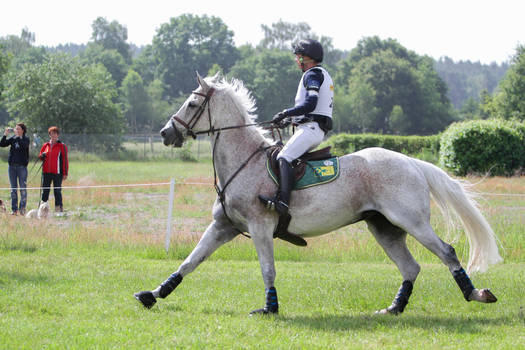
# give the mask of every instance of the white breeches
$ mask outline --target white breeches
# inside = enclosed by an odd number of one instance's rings
[[[291,162],[299,157],[306,152],[315,148],[323,141],[324,135],[324,131],[319,126],[317,122],[307,122],[309,123],[300,124],[296,129],[294,134],[279,153],[277,159],[283,158],[289,162]]]

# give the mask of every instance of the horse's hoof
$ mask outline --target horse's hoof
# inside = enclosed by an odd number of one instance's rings
[[[373,313],[376,315],[384,315],[389,314],[388,310],[385,308],[386,309],[377,310]]]
[[[264,308],[251,311],[249,315],[251,316],[256,315],[265,315],[274,314],[278,314],[278,309],[274,310],[270,310],[269,308],[265,307]]]
[[[480,297],[482,302],[487,303],[493,303],[497,301],[497,299],[493,293],[488,289],[482,289],[484,290],[480,290],[479,295]]]
[[[396,308],[391,307],[387,308],[375,311],[374,315],[394,315],[396,316],[402,313],[402,311],[400,311]]]
[[[142,292],[135,293],[134,296],[137,300],[141,302],[143,306],[149,309],[156,303],[156,299],[151,291],[140,291]]]

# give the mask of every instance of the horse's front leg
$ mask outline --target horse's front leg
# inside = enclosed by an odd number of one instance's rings
[[[267,229],[273,227],[272,225],[260,225],[260,227],[250,227],[250,232],[255,245],[259,260],[264,283],[265,285],[266,303],[264,307],[260,309],[254,310],[249,315],[258,314],[274,314],[278,313],[278,304],[277,293],[274,285],[276,273],[274,260],[273,232]]]
[[[153,291],[143,291],[134,294],[135,298],[141,302],[146,308],[150,308],[155,304],[158,297],[165,298],[180,284],[183,278],[194,270],[201,263],[213,253],[217,249],[222,245],[228,242],[238,235],[239,231],[234,228],[228,221],[220,220],[214,220],[208,227],[197,245],[191,253],[174,273]]]

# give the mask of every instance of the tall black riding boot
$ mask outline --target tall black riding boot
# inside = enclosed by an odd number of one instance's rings
[[[279,188],[277,193],[272,199],[262,195],[259,195],[259,198],[262,203],[267,206],[268,209],[276,211],[280,215],[286,215],[288,212],[291,193],[294,182],[293,168],[287,160],[280,158],[279,161]]]

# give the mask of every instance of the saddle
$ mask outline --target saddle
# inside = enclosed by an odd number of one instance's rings
[[[301,179],[304,175],[306,171],[307,161],[316,161],[328,159],[333,157],[330,152],[331,148],[330,146],[319,150],[305,153],[296,160],[292,162],[292,164],[294,171],[294,178],[295,182]],[[286,214],[288,215],[279,217],[279,221],[274,233],[274,238],[279,238],[295,245],[302,246],[306,246],[307,242],[301,237],[293,233],[288,232],[287,228],[291,220],[290,214]],[[279,176],[279,166],[276,157],[283,147],[283,143],[279,143],[267,149],[268,162],[270,167],[278,179]]]
[[[330,146],[311,152],[307,152],[302,155],[297,159],[292,162],[292,166],[294,170],[294,179],[296,182],[304,176],[306,169],[307,161],[316,161],[328,159],[334,156],[330,153],[331,149],[331,146]],[[278,143],[267,150],[267,154],[269,162],[271,169],[276,176],[279,177],[279,166],[276,157],[283,147],[282,143]]]

